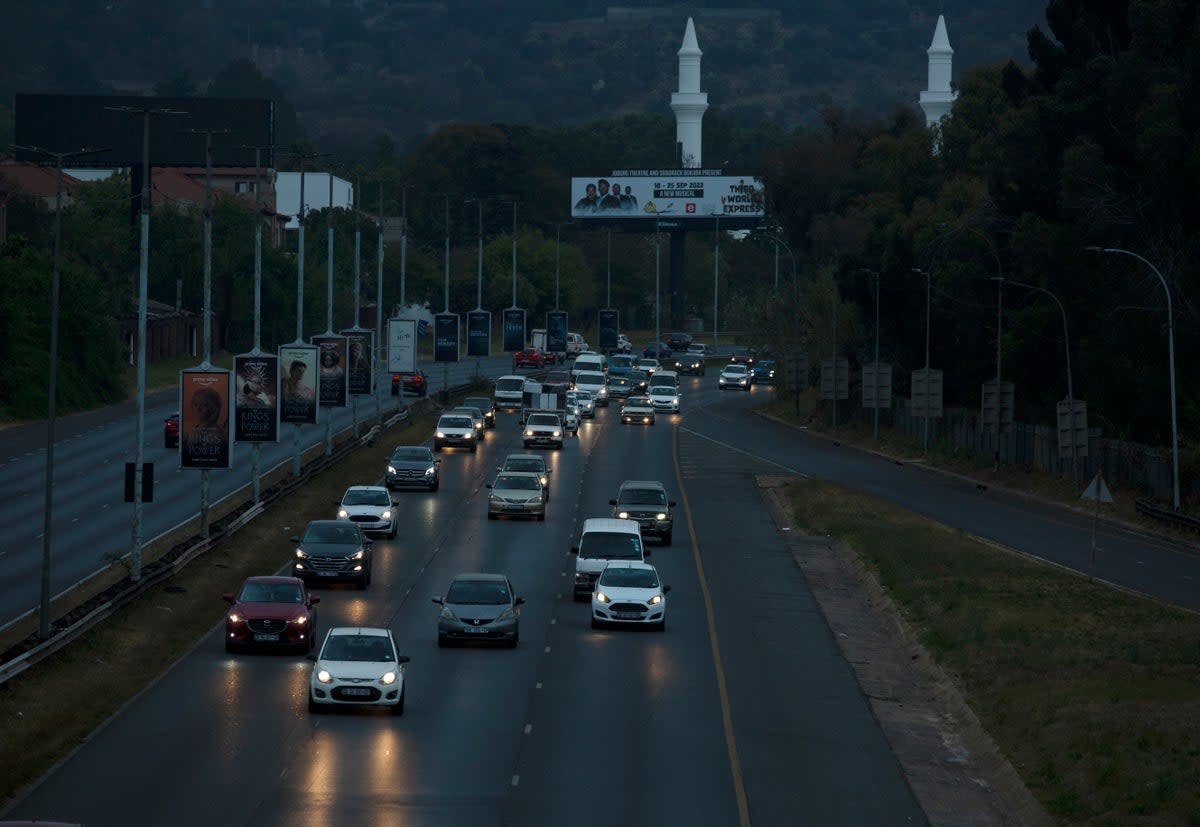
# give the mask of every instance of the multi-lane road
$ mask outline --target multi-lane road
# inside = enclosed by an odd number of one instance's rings
[[[400,494],[409,532],[395,541],[379,541],[372,585],[366,592],[335,588],[322,591],[321,624],[388,625],[411,660],[406,714],[307,714],[305,698],[310,663],[298,657],[227,655],[217,629],[4,814],[9,818],[40,817],[108,824],[421,825],[671,825],[920,824],[925,820],[894,757],[755,486],[755,475],[784,473],[845,482],[977,535],[1071,567],[1087,566],[1091,525],[1086,517],[848,450],[753,415],[764,387],[747,394],[717,392],[713,376],[685,380],[682,416],[662,417],[654,428],[619,425],[613,408],[600,411],[561,452],[551,452],[553,494],[546,522],[486,521],[484,485],[505,453],[522,450],[513,415],[505,415],[476,455],[445,453],[440,492]],[[673,547],[648,546],[671,590],[665,634],[591,630],[586,606],[571,601],[572,545],[584,517],[603,515],[620,481],[631,478],[661,479],[680,503]],[[436,608],[429,601],[458,571],[504,571],[526,599],[518,650],[438,649],[435,642]],[[1097,576],[1195,607],[1200,561],[1188,548],[1110,526],[1100,527]]]

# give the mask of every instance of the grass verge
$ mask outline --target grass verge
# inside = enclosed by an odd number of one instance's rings
[[[194,560],[175,577],[146,593],[72,644],[0,687],[0,801],[6,802],[79,745],[98,726],[178,660],[225,615],[222,593],[236,590],[246,576],[276,572],[288,559],[292,547],[285,539],[314,518],[331,516],[330,501],[341,496],[348,485],[376,482],[394,445],[419,443],[428,437],[436,417],[418,416],[383,434],[373,446],[362,447],[342,458],[207,553]],[[180,540],[169,537],[145,557],[153,560]]]
[[[1200,615],[1121,592],[1025,556],[995,547],[880,500],[835,484],[809,480],[789,482],[782,493],[797,527],[810,534],[830,534],[846,541],[881,582],[929,652],[953,678],[986,729],[1048,812],[1063,824],[1200,824],[1200,683]]]

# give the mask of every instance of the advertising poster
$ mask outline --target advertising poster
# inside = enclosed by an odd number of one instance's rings
[[[526,338],[526,314],[524,309],[516,308],[508,308],[503,311],[503,350],[507,352],[516,352],[524,349]]]
[[[387,339],[388,351],[388,371],[392,373],[416,371],[416,361],[417,322],[413,319],[391,318],[388,321]]]
[[[460,320],[458,315],[453,313],[440,313],[435,315],[434,332],[434,362],[457,362],[459,358],[459,332]]]
[[[471,357],[487,357],[491,355],[490,349],[491,339],[491,312],[478,310],[468,312],[467,349],[467,355]]]
[[[255,443],[278,442],[279,409],[278,405],[279,361],[275,354],[252,353],[234,356],[234,441]]]
[[[599,309],[598,314],[598,332],[599,348],[601,352],[615,351],[618,346],[618,336],[620,331],[619,320],[619,311],[614,309]]]
[[[186,369],[180,372],[180,467],[196,469],[230,469],[232,451],[231,372],[221,369]]]
[[[345,407],[347,403],[348,374],[346,368],[348,352],[348,342],[347,337],[336,335],[311,336],[311,341],[319,350],[318,362],[319,370],[318,397],[322,406]]]
[[[565,353],[567,349],[566,345],[568,321],[568,314],[564,311],[548,311],[547,315],[546,328],[546,351],[552,353]]]
[[[753,176],[733,176],[718,174],[720,170],[686,169],[668,170],[617,170],[610,176],[575,177],[571,179],[571,214],[583,218],[638,218],[651,221],[659,214],[669,214],[674,218],[722,216],[732,218],[760,218],[764,216],[764,191],[762,182]]]
[[[318,422],[318,348],[306,345],[286,345],[279,348],[279,362],[281,371],[279,400],[280,404],[280,423],[309,424]]]
[[[374,338],[372,331],[362,328],[350,328],[342,331],[348,340],[347,379],[348,394],[353,395],[370,395],[374,390],[373,351]]]

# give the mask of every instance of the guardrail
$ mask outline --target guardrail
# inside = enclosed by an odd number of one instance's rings
[[[144,567],[142,577],[135,583],[124,580],[69,611],[52,625],[50,637],[43,641],[32,635],[0,656],[0,685],[70,644],[118,610],[149,590],[174,576],[189,563],[244,526],[280,499],[306,483],[317,473],[352,451],[374,443],[384,429],[411,418],[410,407],[434,408],[439,400],[427,396],[405,406],[381,425],[377,424],[360,437],[345,440],[328,456],[318,456],[302,467],[300,475],[283,481],[262,492],[258,504],[247,500],[242,506],[211,525],[208,538],[190,538],[175,546],[162,557]],[[444,389],[448,396],[474,388],[482,379],[476,376],[470,383]],[[345,427],[338,435],[353,429]]]
[[[1183,529],[1200,532],[1200,519],[1196,518],[1154,505],[1149,499],[1137,499],[1134,504],[1138,513]]]

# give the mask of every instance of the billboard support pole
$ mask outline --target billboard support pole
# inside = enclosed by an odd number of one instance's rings
[[[383,186],[381,181],[379,187],[379,200],[377,254],[376,309],[376,350],[381,350],[384,342],[384,330],[382,300],[383,302],[383,273],[384,251],[383,222]],[[377,424],[382,428],[382,399],[380,392],[384,383],[381,381],[373,388],[376,404]],[[378,363],[373,360],[373,381],[378,373]],[[373,353],[371,358],[375,360],[377,355]]]
[[[720,218],[720,214],[715,214],[715,221],[714,248],[714,273],[713,306],[713,344],[714,352],[717,346],[718,332],[718,295],[719,281],[720,231],[719,226]]]
[[[517,201],[512,201],[513,211],[512,253],[512,307],[517,308]]]
[[[607,231],[607,293],[606,308],[612,309],[611,292],[611,262],[612,258],[611,249],[612,232],[610,227]]]
[[[333,214],[333,172],[331,168],[328,174],[329,185],[327,227],[327,328],[326,335],[333,335],[333,323],[334,241]],[[325,442],[324,455],[328,457],[332,456],[333,443],[332,428],[333,411],[329,409],[325,418]]]
[[[261,306],[262,260],[263,202],[261,190],[261,149],[274,149],[274,146],[255,146],[255,206],[256,218],[255,231],[253,345],[250,353],[257,354],[261,353]],[[252,498],[255,505],[260,502],[260,481],[259,477],[260,443],[255,441],[251,449],[251,470]]]
[[[360,322],[361,257],[361,236],[360,213],[358,200],[361,181],[356,177],[354,197],[355,229],[354,293],[353,308],[354,306],[353,327],[358,329]],[[359,435],[358,400],[358,395],[354,394],[352,402],[352,422],[353,434],[356,439]]]

